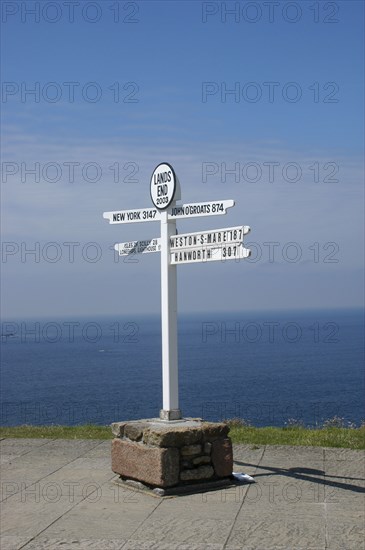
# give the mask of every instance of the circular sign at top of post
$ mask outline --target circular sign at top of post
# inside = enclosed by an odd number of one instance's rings
[[[150,188],[151,199],[156,208],[163,210],[167,208],[173,202],[176,189],[176,175],[171,165],[167,163],[160,163],[154,170],[151,177]]]

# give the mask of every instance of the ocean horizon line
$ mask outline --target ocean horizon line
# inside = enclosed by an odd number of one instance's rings
[[[350,306],[346,307],[318,307],[314,308],[310,307],[306,308],[277,308],[237,310],[219,310],[197,311],[178,311],[178,317],[192,318],[199,316],[203,316],[210,317],[218,315],[231,315],[258,316],[266,314],[270,315],[275,314],[283,315],[288,314],[295,314],[308,315],[317,313],[326,314],[343,314],[347,313],[358,314],[365,313],[365,306]],[[23,321],[56,320],[78,319],[82,320],[89,319],[109,319],[118,317],[127,319],[133,316],[139,318],[161,318],[161,311],[157,312],[131,312],[127,313],[123,312],[119,313],[98,313],[76,314],[78,313],[47,315],[24,315],[10,316],[0,315],[0,323]]]

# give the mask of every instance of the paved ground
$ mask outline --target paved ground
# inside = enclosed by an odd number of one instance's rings
[[[79,549],[108,550],[223,550],[253,549],[268,550],[331,549],[364,550],[364,452],[323,448],[238,445],[234,447],[235,469],[254,476],[257,483],[201,494],[164,499],[120,487],[110,469],[110,442],[30,439],[4,439],[0,442],[2,459],[1,494],[1,550]]]

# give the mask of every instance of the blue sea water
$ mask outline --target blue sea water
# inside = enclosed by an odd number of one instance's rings
[[[184,416],[199,417],[215,421],[235,417],[243,418],[255,425],[283,426],[291,418],[312,426],[320,425],[324,420],[338,416],[349,422],[360,424],[364,419],[364,318],[362,310],[331,311],[234,313],[179,315],[179,379],[180,405]],[[1,424],[6,426],[22,424],[64,424],[71,425],[87,423],[106,424],[116,421],[158,416],[162,401],[160,316],[132,317],[118,318],[6,321],[2,323],[1,410]]]

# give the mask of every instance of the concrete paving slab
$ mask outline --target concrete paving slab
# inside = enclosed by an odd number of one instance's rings
[[[307,453],[302,455],[298,453],[294,452],[292,457],[289,453],[284,455],[280,453],[273,452],[269,450],[265,450],[259,465],[268,465],[272,466],[274,465],[283,466],[288,465],[295,466],[310,467],[310,464],[320,464],[322,471],[325,461],[324,456],[314,455]]]
[[[110,470],[110,456],[96,457],[84,456],[76,458],[70,462],[66,463],[62,470],[66,472],[76,470],[87,471],[87,472],[95,470]]]
[[[337,517],[333,519],[331,517],[327,523],[327,547],[332,550],[363,550],[365,546],[364,518],[361,521],[353,519],[347,521]]]
[[[326,507],[325,509],[327,520],[331,519],[335,521],[344,521],[345,523],[349,521],[355,521],[364,522],[365,510],[365,502],[360,503],[355,501],[356,502],[346,503],[345,508],[341,501],[334,503],[326,503]]]
[[[270,509],[274,509],[278,506],[288,506],[292,507],[296,505],[303,504],[308,507],[317,504],[325,502],[325,493],[323,485],[304,482],[300,480],[293,480],[289,481],[284,478],[275,478],[273,481],[269,476],[267,479],[263,478],[258,481],[249,488],[245,500],[245,508],[250,509],[264,507]]]
[[[24,536],[30,539],[36,536],[49,527],[53,523],[60,518],[78,502],[83,498],[75,496],[73,503],[68,497],[63,497],[56,493],[49,493],[49,495],[41,495],[37,490],[32,494],[28,493],[26,497],[21,499],[14,499],[13,497],[3,502],[1,508],[1,522],[2,536]]]
[[[260,548],[249,546],[243,545],[245,546],[237,547],[226,546],[224,550],[266,550],[266,548]],[[315,546],[317,547],[312,547],[309,549],[302,547],[295,548],[294,550],[323,550],[323,546]],[[293,547],[289,546],[285,546],[287,547],[279,547],[281,548],[276,547],[275,550],[293,550]],[[341,550],[345,550],[347,549],[343,549]],[[273,549],[268,549],[271,550]],[[328,550],[330,549],[325,549]]]
[[[257,470],[257,476],[261,473],[276,475],[296,476],[305,478],[305,476],[309,477],[314,476],[316,477],[325,475],[325,467],[323,461],[300,461],[294,457],[292,461],[288,460],[282,460],[275,458],[272,460],[268,459],[262,460],[258,466],[256,466]]]
[[[13,446],[14,447],[23,447],[27,449],[27,453],[31,448],[38,446],[42,446],[50,443],[54,439],[36,438],[29,438],[25,439],[21,438],[3,438],[0,442],[0,452],[5,448]]]
[[[20,454],[10,453],[4,454],[6,453],[2,453],[0,457],[0,465],[10,463],[16,458],[22,455]]]
[[[124,547],[123,545],[123,550],[223,550],[224,546],[220,544],[210,543],[194,543],[190,544],[182,543],[172,543],[174,542],[163,543],[159,541],[127,541]]]
[[[136,542],[158,541],[164,544],[172,544],[183,543],[187,545],[192,545],[198,542],[201,544],[220,544],[223,546],[229,534],[232,523],[232,518],[225,519],[215,518],[209,516],[197,516],[196,514],[188,513],[184,516],[177,516],[171,511],[161,514],[156,510],[152,517],[147,521],[134,533],[133,538]]]
[[[163,500],[119,485],[110,467],[110,441],[37,440],[6,440],[0,441],[5,460],[2,469],[2,526],[1,548],[7,550],[84,550],[279,550],[291,549],[322,550],[363,550],[364,491],[363,452],[335,449],[240,445],[234,447],[235,471],[242,471],[254,476],[257,483]]]
[[[108,440],[107,441],[103,441],[101,442],[97,445],[84,453],[82,456],[86,458],[103,458],[108,457],[106,458],[110,459],[111,447],[111,442],[112,441]]]
[[[219,489],[195,495],[189,495],[196,500],[195,501],[204,505],[210,506],[215,504],[219,504],[223,509],[223,505],[231,503],[242,503],[246,496],[247,491],[249,490],[250,484],[242,484],[223,489]]]
[[[325,478],[324,471],[320,469],[323,464],[310,463],[311,468],[298,467],[285,463],[285,467],[269,466],[258,466],[256,472],[253,476],[257,483],[251,486],[247,494],[245,503],[248,507],[257,502],[267,505],[277,505],[282,503],[293,504],[303,502],[309,504],[314,503],[325,502],[325,495],[324,484]]]
[[[264,457],[277,458],[284,459],[288,458],[293,459],[300,459],[313,460],[318,461],[323,460],[324,453],[323,452],[323,448],[319,447],[297,446],[287,446],[273,445],[271,446],[265,446]]]
[[[324,456],[326,461],[335,460],[340,461],[355,462],[359,461],[364,463],[365,457],[365,452],[362,450],[356,450],[337,448],[324,448]]]
[[[268,510],[262,507],[258,510],[252,511],[242,510],[237,518],[226,546],[242,548],[246,546],[268,550],[282,548],[291,548],[300,549],[325,548],[326,532],[324,518],[324,505],[318,505],[310,512],[302,508],[300,513],[291,506],[284,507],[275,507],[275,510]],[[322,508],[322,514],[318,514],[319,508]]]
[[[48,444],[41,446],[35,446],[29,454],[27,455],[32,458],[38,458],[67,456],[70,460],[82,455],[86,452],[91,450],[98,446],[100,443],[93,440],[51,440]]]
[[[265,446],[249,445],[239,444],[234,447],[235,452],[234,455],[234,460],[246,460],[244,461],[249,462],[253,461],[256,465],[260,461],[265,450]]]
[[[41,536],[30,542],[26,546],[27,550],[120,550],[125,547],[126,541],[119,539],[114,540],[98,539],[93,540],[87,539],[77,539],[73,538],[61,539],[54,539],[47,537]]]
[[[16,492],[22,491],[52,474],[59,471],[74,461],[86,452],[91,451],[98,446],[100,442],[91,441],[55,440],[46,440],[32,440],[28,452],[24,452],[20,455],[12,458],[6,462],[1,467],[1,478],[2,484],[1,488],[0,501],[2,501]],[[15,446],[15,440],[12,440],[10,446]],[[23,449],[25,449],[26,440],[23,440]],[[107,464],[107,457],[104,455],[105,465]]]
[[[352,491],[355,493],[365,493],[365,477],[358,477],[353,474],[346,476],[337,475],[335,476],[326,474],[325,478],[326,486],[328,487],[332,487],[336,489],[341,490],[345,493],[347,491]]]
[[[8,463],[25,454],[29,453],[37,447],[47,445],[49,442],[49,440],[39,439],[30,439],[29,445],[27,442],[28,440],[14,438],[12,439],[4,439],[0,441],[0,465]]]
[[[365,478],[365,463],[362,461],[357,461],[349,462],[343,460],[339,461],[325,461],[325,469],[327,477],[347,477],[350,479],[357,480],[355,479],[364,480]]]
[[[51,461],[48,463],[43,465],[30,463],[27,465],[20,468],[12,468],[6,471],[2,465],[1,478],[1,496],[0,494],[1,501],[11,496],[15,493],[22,491],[34,484],[39,482],[44,478],[53,473],[59,470],[64,466],[64,462],[56,461]]]
[[[165,544],[158,541],[150,541],[146,542],[117,540],[107,540],[103,539],[93,540],[83,539],[79,540],[61,539],[50,539],[45,537],[42,539],[38,539],[26,546],[27,550],[223,550],[223,546],[216,544],[196,544],[190,545],[179,543],[169,543]]]
[[[52,539],[86,539],[90,540],[103,539],[127,540],[151,514],[161,501],[153,498],[144,497],[140,494],[118,495],[112,494],[104,488],[100,491],[81,501],[50,526],[43,534]]]
[[[364,510],[365,497],[365,493],[364,489],[353,486],[352,487],[345,483],[344,482],[343,487],[336,487],[325,485],[325,502],[328,504],[341,504],[342,506],[352,510],[355,509],[360,509]],[[346,486],[346,489],[342,488]]]
[[[1,538],[1,550],[18,550],[24,547],[25,544],[31,540],[31,537],[13,536],[2,535]]]
[[[26,488],[22,487],[20,493],[29,494],[33,491],[36,491],[42,495],[47,494],[56,493],[62,496],[73,498],[73,495],[82,495],[86,497],[95,491],[100,491],[104,483],[116,477],[114,473],[105,468],[101,469],[84,470],[72,469],[66,470],[62,468],[47,476],[33,484],[27,486]],[[11,487],[6,489],[10,493]]]

